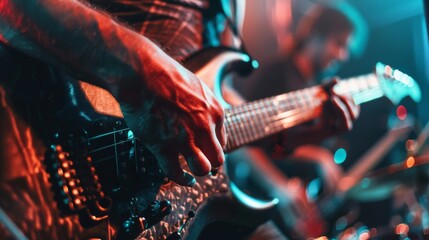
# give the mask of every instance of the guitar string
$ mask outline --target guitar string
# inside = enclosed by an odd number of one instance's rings
[[[119,132],[128,131],[131,129],[129,128],[125,128],[123,129],[117,130],[105,133],[89,138],[89,142],[99,138],[104,137],[110,137],[110,135],[115,134]],[[249,114],[249,118],[248,116],[247,119],[255,116],[251,115],[251,114],[259,109],[261,109],[261,107],[256,106],[256,108],[255,109],[254,103],[248,105],[252,107],[247,108],[249,109],[244,109],[240,112],[245,114]],[[118,144],[122,144],[128,142],[133,141],[135,138],[131,139],[128,139],[124,141],[117,143],[101,147],[102,148],[93,149],[89,152],[92,153],[111,147],[114,147],[118,145]],[[289,98],[282,100],[279,101],[279,105],[283,104],[284,103],[289,103]],[[236,117],[242,115],[239,111],[238,113],[232,114]],[[232,118],[232,121],[237,123],[241,121],[239,119],[235,121]],[[242,106],[241,108],[234,108],[235,110],[240,109],[242,109]],[[300,113],[297,113],[293,115],[296,115]],[[294,110],[296,109],[291,109]],[[287,110],[290,111],[292,110]]]
[[[254,107],[248,110],[253,111],[267,107],[261,104],[271,101],[277,98],[277,99],[282,98],[279,102],[279,104],[287,102],[297,99],[297,96],[292,96],[293,94],[298,95],[302,98],[310,92],[310,94],[314,95],[318,92],[311,92],[314,91],[320,90],[321,86],[316,86],[308,88],[299,90],[283,94],[265,99],[262,99],[247,103],[246,105]],[[345,84],[350,83],[346,86],[353,85],[351,84],[351,82],[359,80],[360,78],[364,78],[365,82],[375,82],[373,81],[378,79],[372,74],[368,74],[369,76],[365,75],[352,78],[340,82],[340,84]],[[118,132],[123,131],[127,131],[131,128],[125,128],[123,129],[117,130],[110,132],[102,134],[89,138],[89,140],[92,140]],[[245,112],[247,110],[243,108],[243,104],[226,110],[232,111],[235,113]],[[380,91],[379,87],[371,88],[371,86],[369,90],[365,89],[364,91],[354,94],[361,94],[373,90]],[[376,82],[376,86],[379,85],[377,80]],[[357,81],[360,83],[363,81]],[[354,86],[358,84],[353,84]]]
[[[320,106],[322,102],[316,104],[318,105],[312,104],[309,108],[308,105],[303,107],[302,111],[296,111],[296,114],[291,114],[286,117],[277,119],[278,124],[271,125],[275,131],[260,133],[262,131],[255,132],[253,128],[254,135],[261,135],[266,136],[274,134],[284,129],[295,125],[293,122],[298,123],[309,120],[317,116],[312,114],[314,113],[310,113],[300,118],[296,118],[296,115],[302,115],[303,112],[307,112],[311,109],[315,109]],[[243,144],[244,143],[249,142],[255,139],[258,139],[258,137],[249,138],[242,140],[238,140],[234,139],[231,144],[227,144],[227,146],[230,149]],[[355,94],[355,98],[361,97],[367,95],[372,95],[374,91],[376,93],[380,91],[378,88],[373,89],[367,90],[358,94]],[[246,128],[247,125],[244,125],[240,128],[232,128],[236,131],[243,131],[242,128]],[[283,121],[288,118],[292,118],[292,121]],[[272,119],[280,114],[273,114]],[[254,115],[260,115],[264,113],[254,113]],[[281,113],[285,113],[296,110],[296,109],[288,111]],[[255,109],[249,109],[252,111]],[[237,115],[243,115],[241,113]],[[280,130],[276,129],[280,127]],[[374,99],[375,97],[370,98]],[[271,122],[266,122],[269,123]]]
[[[344,89],[351,93],[356,94],[362,94],[371,91],[380,91],[380,85],[377,78],[374,74],[369,74],[347,79],[339,82],[339,85]],[[272,101],[277,98],[277,99],[281,98],[280,101],[284,101],[297,100],[301,99],[309,93],[313,95],[317,94],[320,90],[324,91],[322,87],[319,85],[308,88],[294,91],[276,96],[251,102],[231,108],[230,109],[235,113],[244,112],[247,110],[242,106],[252,105],[252,104],[256,105],[260,102],[268,101]],[[350,89],[357,89],[358,92],[353,93]],[[299,98],[296,96],[292,96],[297,94]],[[353,86],[359,86],[357,87],[351,87]]]
[[[270,108],[277,110],[282,107],[286,103],[291,103],[287,100],[280,100],[278,106],[272,104],[269,107],[260,105],[262,104],[252,102],[251,107],[246,107],[238,106],[232,109],[231,110],[227,109],[226,113],[235,116],[235,117],[240,116],[236,122],[238,122],[242,119],[247,119],[250,117],[240,117],[246,114],[250,114],[252,117],[266,113],[270,110]],[[279,114],[285,114],[296,109],[309,107],[310,108],[321,104],[319,103],[315,104],[312,102],[307,100],[304,105],[303,103],[299,106],[293,106],[291,109],[270,115],[270,117],[275,116]],[[375,93],[379,93],[381,89],[372,89],[364,92],[360,92],[353,95],[353,98],[362,98],[366,96],[370,96]]]
[[[251,119],[254,117],[268,113],[269,110],[274,110],[278,111],[284,105],[288,104],[290,105],[285,107],[291,107],[291,100],[295,100],[298,99],[297,96],[286,96],[289,94],[279,95],[280,96],[284,96],[285,98],[278,101],[278,105],[271,104],[271,109],[267,108],[263,103],[270,103],[267,99],[251,102],[247,105],[242,105],[232,108],[226,110],[227,113],[230,113],[230,122],[234,123],[247,122],[246,118],[247,119]],[[272,127],[275,128],[282,126],[289,122],[283,120],[290,119],[298,119],[298,123],[300,118],[296,118],[297,115],[302,115],[302,113],[307,111],[312,108],[316,108],[322,104],[320,103],[316,104],[312,104],[310,100],[306,100],[302,106],[302,101],[300,106],[294,106],[294,108],[269,116],[272,118],[277,117],[281,114],[289,113],[294,111],[294,113],[278,119],[276,119],[277,124],[271,124]],[[108,136],[116,133],[130,130],[130,128],[125,128],[123,129],[117,130],[102,134],[89,138],[89,142],[99,138]],[[105,149],[129,142],[134,140],[134,138],[98,148],[91,150],[90,153],[93,153]],[[354,94],[354,97],[360,97],[366,95],[370,95],[374,92],[378,92],[381,90],[378,88],[372,88],[374,89],[367,90]],[[236,130],[243,129],[240,131],[245,131],[249,129],[254,129],[251,133],[255,133],[254,128],[250,128],[245,126],[240,128],[232,127]],[[304,92],[294,92],[295,95],[299,95],[303,99],[306,94],[308,99],[309,94]],[[265,123],[270,123],[270,121],[262,121]],[[314,93],[310,91],[313,95],[314,97]],[[302,111],[295,111],[298,109]],[[252,135],[249,133],[250,137]]]
[[[275,119],[273,118],[279,116],[279,114],[272,115],[271,123],[273,121],[279,122],[276,124],[271,124],[274,128],[279,126],[284,125],[285,121],[284,120],[289,118],[300,119],[295,117],[303,114],[302,113],[309,111],[308,106],[305,106],[281,112],[283,113],[290,112],[294,112],[286,117]],[[258,110],[258,107],[254,108],[243,109],[245,110],[238,114],[233,114],[229,116],[231,123],[238,123],[242,122],[242,119],[248,119],[254,117],[258,115],[258,113],[255,114],[254,111]],[[126,143],[134,140],[135,138],[129,139],[116,143],[91,150],[90,153],[92,153],[113,147],[116,147],[117,145]],[[89,138],[90,141],[103,137],[109,137],[107,136],[123,131],[127,131],[131,129],[125,127],[124,129],[118,130],[113,131],[99,135]],[[235,117],[245,115],[246,114],[253,114],[249,117],[243,118],[242,117],[238,119]],[[234,127],[235,130],[241,129],[245,130],[246,126],[242,127],[244,128],[240,128]],[[287,102],[286,100],[280,102]],[[299,109],[301,111],[295,111]],[[278,104],[281,105],[282,103]],[[246,120],[243,121],[246,122]],[[228,122],[225,123],[228,124]],[[268,121],[263,121],[266,122]]]
[[[262,135],[267,136],[269,136],[282,131],[289,127],[296,125],[296,123],[302,123],[303,121],[310,120],[313,118],[314,113],[310,113],[308,111],[310,109],[302,109],[302,111],[297,111],[294,115],[276,120],[271,122],[271,127],[269,132],[266,132]],[[227,148],[226,150],[245,144],[257,139],[259,139],[255,137],[249,137],[251,138],[244,139],[237,141],[233,141],[237,144],[228,144],[227,142]],[[299,115],[303,116],[303,113],[309,113],[305,117],[296,118],[295,116]],[[244,131],[243,128],[237,128],[234,130],[240,131]],[[290,119],[292,118],[294,120],[285,121],[286,119]]]
[[[129,128],[124,128],[122,129],[113,131],[109,132],[108,132],[94,136],[88,139],[91,140],[92,140],[102,137],[113,134],[118,133],[116,132],[127,131],[131,129]]]
[[[289,110],[289,111],[296,111],[295,114],[290,115],[290,116],[274,120],[279,123],[275,123],[270,126],[276,127],[279,127],[284,125],[285,119],[293,118],[293,117],[301,115],[303,113],[308,111],[308,109],[302,109],[301,111],[297,111],[296,112],[297,109]],[[96,152],[108,149],[116,146],[134,141],[137,138],[132,138],[134,139],[129,139],[115,143],[91,150],[89,153],[92,154]],[[127,131],[130,129],[128,128],[125,129],[112,131],[108,133],[103,133],[102,135],[106,137],[121,131]],[[100,138],[99,134],[98,136],[90,138],[88,139],[91,141],[96,140],[94,139]],[[242,121],[238,120],[235,121],[231,119],[231,123],[238,123]],[[241,128],[235,128],[235,130],[239,130],[243,128]],[[294,119],[298,119],[300,118],[296,118]],[[239,115],[241,114],[236,114]],[[226,124],[228,123],[227,121]]]

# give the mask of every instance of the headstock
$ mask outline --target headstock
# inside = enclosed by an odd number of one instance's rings
[[[395,104],[398,104],[401,100],[407,96],[410,96],[415,102],[419,102],[421,99],[421,91],[419,86],[417,82],[413,78],[406,74],[396,69],[392,68],[388,65],[378,62],[375,69],[375,73],[379,81],[381,90],[382,90],[385,96]]]

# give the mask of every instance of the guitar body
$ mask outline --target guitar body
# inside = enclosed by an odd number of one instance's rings
[[[249,197],[235,187],[222,168],[217,172],[204,177],[198,177],[195,187],[184,187],[169,181],[160,170],[154,157],[133,135],[122,118],[118,104],[111,95],[102,89],[75,80],[65,74],[59,73],[33,60],[12,53],[8,58],[10,74],[1,79],[2,115],[5,119],[2,134],[3,139],[16,139],[1,145],[3,150],[9,149],[2,156],[2,164],[7,166],[1,176],[0,190],[8,196],[0,201],[2,207],[21,230],[31,238],[84,238],[95,237],[106,239],[111,236],[121,239],[126,238],[161,239],[181,237],[181,239],[215,238],[216,234],[201,236],[205,233],[220,232],[219,225],[229,225],[236,235],[244,233],[267,220],[275,210],[276,200],[264,202]],[[209,85],[223,102],[220,85],[225,74],[240,66],[246,66],[247,55],[220,49],[212,49],[195,55],[185,64]],[[0,236],[11,237],[13,232],[6,228],[0,230]],[[34,76],[44,76],[44,81]],[[23,208],[17,212],[12,210]]]

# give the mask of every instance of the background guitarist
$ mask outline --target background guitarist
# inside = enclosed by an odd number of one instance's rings
[[[222,148],[225,144],[225,130],[223,126],[223,111],[210,91],[199,79],[180,65],[179,61],[205,46],[221,44],[221,34],[214,34],[223,29],[225,22],[218,5],[201,0],[149,1],[96,1],[84,2],[73,0],[3,0],[0,4],[1,77],[0,81],[1,113],[1,163],[0,205],[24,233],[30,239],[61,239],[99,237],[101,233],[84,231],[75,217],[61,217],[55,205],[41,161],[52,133],[49,129],[50,123],[68,117],[68,112],[54,112],[55,108],[65,102],[70,105],[70,110],[75,111],[85,118],[84,113],[79,112],[78,96],[71,87],[67,93],[68,99],[53,98],[51,92],[42,91],[43,87],[54,90],[56,86],[67,84],[65,80],[78,79],[108,90],[120,103],[120,112],[133,132],[155,156],[164,173],[178,184],[192,186],[195,181],[192,175],[183,171],[177,160],[179,154],[184,155],[193,174],[204,175],[223,164],[224,158]],[[356,113],[352,103],[347,99],[333,95],[330,107],[334,114],[324,116],[330,119],[338,119],[342,128],[350,128]],[[1,238],[8,238],[14,234],[3,228],[0,232]],[[46,114],[51,109],[52,115]]]
[[[363,51],[366,32],[364,20],[352,7],[343,2],[340,4],[327,6],[315,4],[299,19],[294,36],[294,44],[290,45],[290,49],[283,50],[266,62],[261,62],[261,67],[248,80],[234,82],[235,87],[247,100],[256,100],[320,84],[321,80],[327,76],[332,76],[344,62],[348,60],[351,54],[357,55],[361,51]],[[229,155],[228,163],[234,165],[252,164],[253,172],[247,176],[236,175],[238,183],[253,185],[249,187],[259,189],[260,193],[279,197],[284,207],[280,207],[283,216],[290,215],[286,220],[291,228],[299,231],[303,238],[313,233],[320,234],[320,227],[323,223],[310,224],[310,217],[307,222],[299,217],[305,218],[312,206],[311,202],[307,202],[304,186],[312,180],[318,178],[322,180],[324,195],[334,191],[342,175],[342,168],[333,162],[333,155],[329,149],[317,144],[330,133],[308,134],[302,137],[308,143],[314,143],[298,146],[302,143],[292,137],[291,131],[303,131],[303,128],[314,128],[310,125],[289,130],[277,138],[277,145],[270,142],[261,143],[259,147],[241,149]],[[351,122],[346,125],[337,125],[324,129],[329,132],[334,128],[340,132],[351,128]],[[297,208],[294,212],[286,206],[293,207]],[[296,178],[288,182],[287,178]],[[297,181],[296,177],[302,181]]]

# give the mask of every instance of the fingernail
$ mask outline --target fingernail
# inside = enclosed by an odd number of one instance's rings
[[[193,179],[188,182],[188,186],[193,187],[196,183],[196,179],[195,178],[191,178]]]
[[[185,172],[184,175],[184,177],[188,180],[187,182],[187,186],[190,186],[191,187],[195,185],[196,183],[196,179],[190,174]]]

